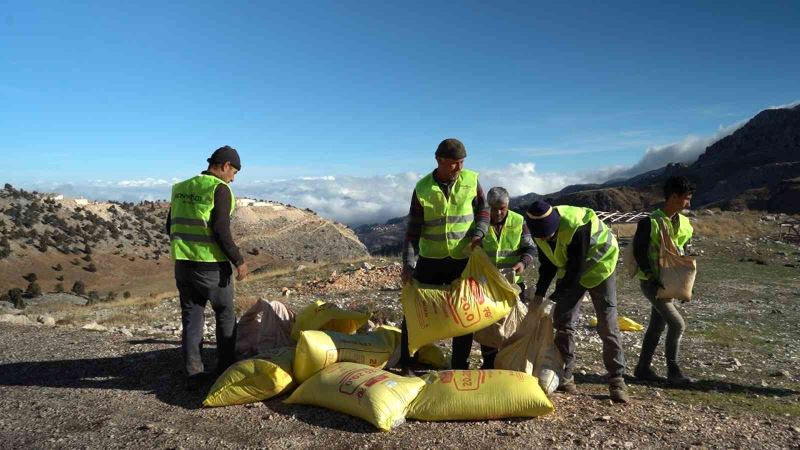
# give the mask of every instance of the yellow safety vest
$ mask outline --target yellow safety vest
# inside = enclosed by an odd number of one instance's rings
[[[493,226],[489,226],[489,231],[482,241],[482,246],[486,252],[498,268],[510,268],[522,260],[519,251],[524,220],[521,215],[513,211],[509,211],[499,237],[497,235]],[[521,277],[515,274],[515,282],[519,282]]]
[[[588,208],[560,205],[554,207],[560,215],[560,221],[558,230],[556,234],[556,243],[554,251],[545,239],[533,238],[539,249],[557,268],[557,279],[563,278],[566,272],[567,254],[567,248],[579,227],[591,223],[591,230],[590,247],[581,271],[580,285],[588,289],[595,287],[609,277],[615,270],[619,254],[619,248],[615,237],[609,228],[599,219],[594,211]]]
[[[650,214],[650,222],[651,226],[650,235],[650,242],[648,248],[648,257],[654,276],[659,276],[660,272],[658,263],[661,241],[660,223],[663,223],[680,254],[684,254],[684,246],[691,238],[693,234],[693,228],[686,216],[678,213],[678,225],[677,230],[673,225],[672,221],[660,208]],[[640,268],[637,272],[638,279],[646,280],[647,276]]]
[[[214,207],[214,194],[218,185],[223,184],[230,188],[224,181],[212,175],[201,174],[172,186],[170,224],[171,256],[173,260],[184,260],[202,262],[223,262],[229,260],[213,236],[211,220],[211,213]],[[235,201],[231,191],[231,204],[230,215],[234,215]]]
[[[478,172],[463,169],[454,183],[447,198],[434,179],[432,173],[421,179],[416,185],[415,192],[424,212],[424,219],[419,244],[419,252],[422,257],[438,259],[449,257],[456,259],[464,259],[468,256],[463,252],[470,239],[470,232],[474,226],[474,214],[472,203],[477,194]]]

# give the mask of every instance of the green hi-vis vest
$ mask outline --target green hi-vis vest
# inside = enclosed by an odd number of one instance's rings
[[[202,262],[223,262],[228,260],[213,236],[210,220],[212,210],[214,206],[214,193],[217,186],[221,184],[228,185],[224,181],[214,176],[201,174],[172,186],[170,224],[171,256],[173,260],[184,260]],[[232,216],[235,208],[235,200],[231,191],[231,208],[230,213]]]
[[[673,225],[672,221],[660,208],[650,214],[650,222],[651,226],[650,237],[650,243],[648,247],[648,258],[654,275],[658,277],[660,272],[658,263],[661,241],[660,223],[663,223],[680,254],[684,254],[684,246],[691,238],[693,234],[693,229],[687,217],[678,212],[678,226],[676,230]],[[637,275],[639,279],[645,280],[648,278],[642,270],[638,270]]]
[[[438,259],[449,257],[456,259],[465,259],[467,256],[464,251],[469,242],[469,234],[474,225],[474,214],[472,203],[477,194],[478,173],[469,170],[463,169],[453,184],[448,199],[444,194],[434,179],[432,173],[421,179],[417,184],[415,190],[418,199],[424,211],[424,221],[419,243],[419,253],[422,257]]]
[[[588,289],[594,288],[609,277],[615,270],[619,254],[619,248],[615,237],[609,228],[599,219],[594,211],[588,208],[561,205],[554,207],[560,215],[560,222],[556,237],[555,250],[551,249],[549,244],[545,239],[533,238],[538,247],[557,268],[557,279],[563,278],[566,272],[567,254],[567,247],[571,242],[577,229],[581,226],[591,223],[591,234],[589,250],[581,271],[580,285]]]
[[[489,231],[482,241],[483,248],[498,268],[511,268],[521,260],[518,247],[520,243],[524,220],[521,215],[509,210],[505,222],[498,239],[494,226],[489,226]],[[515,274],[515,282],[519,282],[521,277]]]

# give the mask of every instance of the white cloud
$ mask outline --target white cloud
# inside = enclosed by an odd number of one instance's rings
[[[145,178],[146,179],[134,180],[125,180],[117,182],[117,186],[122,187],[145,188],[165,186],[171,186],[172,183],[168,181],[163,179]]]
[[[408,211],[411,193],[417,180],[420,176],[414,172],[381,176],[364,177],[342,176],[305,177],[289,180],[271,181],[265,180],[234,186],[237,195],[273,200],[316,211],[321,215],[346,224],[354,224],[383,222],[390,218],[405,215]]]
[[[512,197],[534,192],[543,194],[557,191],[568,185],[587,182],[592,177],[585,174],[568,175],[555,173],[536,173],[535,163],[526,162],[522,163],[513,163],[504,168],[484,170],[480,172],[480,183],[486,192],[492,187],[499,186],[504,187]]]
[[[800,100],[796,100],[796,101],[782,105],[774,106],[769,107],[768,109],[788,109],[793,108],[797,106],[800,106]]]
[[[727,126],[720,126],[714,135],[704,136],[688,135],[678,142],[658,146],[652,146],[647,149],[641,159],[631,167],[608,173],[609,178],[629,177],[662,167],[669,163],[692,163],[704,152],[707,147],[728,136],[743,126],[748,120],[744,120]]]

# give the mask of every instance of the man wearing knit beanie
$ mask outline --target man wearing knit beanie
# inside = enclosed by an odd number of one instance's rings
[[[553,320],[556,331],[555,343],[564,361],[564,375],[559,390],[576,395],[577,389],[572,372],[575,364],[575,342],[574,337],[575,323],[580,312],[581,300],[588,290],[598,319],[597,330],[603,343],[603,361],[608,372],[610,397],[614,402],[624,403],[628,401],[627,388],[623,380],[625,362],[618,325],[616,305],[616,277],[615,272],[619,251],[617,242],[609,227],[604,224],[592,209],[565,205],[553,206],[543,201],[535,201],[526,210],[526,221],[539,251],[539,277],[536,287],[534,301],[541,301],[546,293],[553,278],[557,278],[555,290],[551,297],[555,304]]]
[[[473,248],[480,243],[489,226],[490,212],[476,172],[463,168],[466,150],[462,142],[452,138],[441,141],[435,152],[436,168],[418,182],[412,195],[407,229],[403,252],[404,265],[401,277],[404,284],[413,279],[426,284],[448,285],[460,276],[467,264],[467,247]],[[472,344],[473,334],[453,338],[452,369],[469,369],[468,359]],[[408,350],[408,332],[404,318],[402,325],[400,368],[404,374],[410,374],[411,357]]]

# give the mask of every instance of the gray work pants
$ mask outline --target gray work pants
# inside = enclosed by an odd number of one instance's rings
[[[201,356],[204,324],[204,312],[207,302],[210,301],[216,320],[217,360],[217,371],[221,372],[235,361],[236,318],[234,308],[234,290],[231,277],[231,271],[223,271],[217,270],[209,271],[197,270],[176,262],[175,269],[175,278],[180,297],[182,325],[182,351],[186,371],[189,376],[201,373],[205,370]]]
[[[651,314],[648,326],[644,336],[642,347],[643,363],[648,367],[664,329],[667,328],[667,333],[665,345],[665,353],[667,365],[672,371],[678,367],[678,360],[682,335],[686,327],[683,318],[677,309],[673,299],[659,299],[655,297],[659,287],[648,281],[641,281],[640,286],[643,293],[652,305]]]
[[[616,305],[616,275],[614,271],[610,277],[594,288],[588,289],[595,311],[598,320],[597,329],[603,344],[603,361],[610,378],[621,377],[625,371],[625,358],[621,344]],[[575,342],[574,337],[576,320],[580,312],[581,300],[587,289],[578,284],[574,287],[561,291],[558,296],[551,297],[555,304],[554,314],[555,344],[564,360],[566,377],[571,376],[575,363]]]

